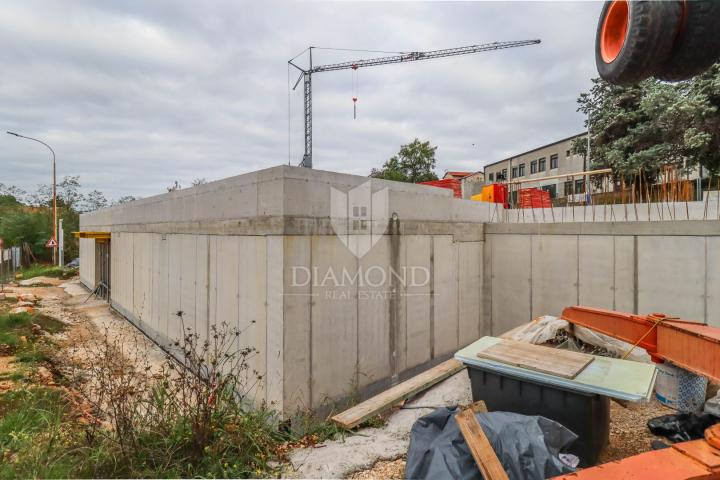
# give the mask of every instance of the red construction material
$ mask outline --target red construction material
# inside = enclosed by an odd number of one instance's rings
[[[442,179],[440,180],[436,180],[424,182],[419,182],[419,184],[433,186],[441,188],[445,188],[453,190],[455,198],[462,198],[461,182],[457,179]]]
[[[520,189],[518,195],[518,208],[550,208],[552,205],[549,192],[536,188],[527,188],[523,189]]]
[[[695,322],[680,319],[662,314],[639,315],[581,306],[574,306],[563,309],[562,318],[573,324],[580,325],[646,349],[654,361],[659,362],[666,360],[680,367],[706,377],[715,382],[720,382],[720,329]]]
[[[611,479],[634,480],[707,480],[720,478],[720,451],[710,446],[703,440],[677,443],[670,448],[652,451],[629,457],[616,461],[581,470],[574,473],[552,478],[556,480],[604,480]]]

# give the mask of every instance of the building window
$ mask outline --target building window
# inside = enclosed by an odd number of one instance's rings
[[[494,175],[493,173],[489,173],[489,181],[492,182],[494,181]]]
[[[541,187],[542,190],[547,191],[550,193],[550,197],[552,198],[556,198],[557,196],[557,188],[556,184],[551,184],[553,185],[546,185]]]
[[[519,172],[518,172],[520,177],[523,177],[525,174],[525,165],[524,163],[519,165]]]
[[[575,183],[575,192],[578,193],[583,193],[584,189],[584,180],[576,180]]]
[[[506,180],[507,178],[507,169],[503,169],[501,174],[502,178],[497,178],[497,180]]]
[[[570,157],[571,155],[571,150],[567,150],[566,153],[566,157]]]
[[[550,156],[550,169],[554,169],[558,168],[558,155],[556,154],[554,154]]]
[[[545,171],[546,169],[546,159],[547,158],[543,157],[538,160],[538,171],[541,172]]]
[[[530,168],[530,174],[533,174],[537,173],[537,161],[531,161]]]
[[[517,178],[518,174],[518,167],[513,167],[512,170],[512,179]]]
[[[564,192],[566,196],[568,196],[574,193],[573,190],[573,185],[572,181],[565,181],[564,184]]]

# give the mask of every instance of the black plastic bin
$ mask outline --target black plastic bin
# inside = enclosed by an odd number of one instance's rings
[[[609,398],[600,395],[577,392],[527,380],[500,373],[474,365],[466,364],[471,383],[473,401],[483,400],[490,411],[506,411],[529,415],[540,415],[558,422],[578,435],[578,440],[567,450],[580,458],[580,466],[585,467],[595,465],[602,449],[607,443],[609,438]]]

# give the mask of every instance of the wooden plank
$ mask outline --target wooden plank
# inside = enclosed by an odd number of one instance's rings
[[[487,407],[484,401],[483,400],[479,400],[475,402],[468,408],[470,409],[475,413],[487,413],[488,411]]]
[[[415,395],[438,383],[465,368],[464,364],[454,359],[450,359],[395,386],[351,408],[332,417],[332,421],[345,428],[354,428],[368,419],[390,408],[399,402]]]
[[[595,358],[591,355],[525,343],[504,339],[498,343],[477,353],[478,357],[492,360],[539,372],[546,373],[570,379],[574,378]]]
[[[472,408],[469,408],[456,415],[455,419],[465,440],[482,475],[485,480],[506,480],[509,478],[495,452],[476,418]]]

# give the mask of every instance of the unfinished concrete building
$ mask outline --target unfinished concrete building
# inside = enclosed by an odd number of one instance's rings
[[[244,329],[244,342],[260,350],[252,366],[267,377],[257,397],[285,412],[322,406],[327,399],[342,399],[357,389],[365,397],[448,357],[483,335],[496,335],[542,314],[559,314],[564,307],[577,304],[635,312],[659,311],[720,327],[720,221],[686,221],[649,222],[624,220],[525,224],[497,212],[498,206],[453,198],[450,190],[300,168],[281,166],[157,196],[81,216],[81,280],[89,289],[108,282],[112,307],[165,347],[188,327],[206,337],[212,324],[224,321]]]

